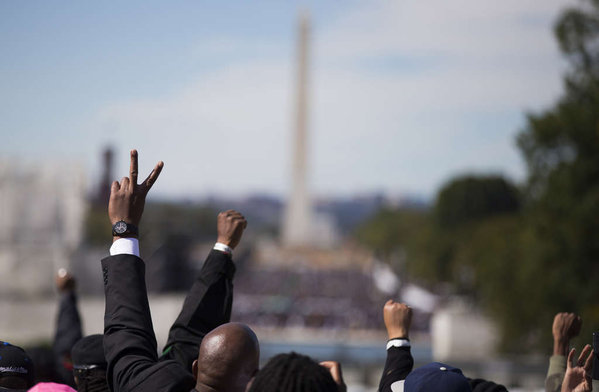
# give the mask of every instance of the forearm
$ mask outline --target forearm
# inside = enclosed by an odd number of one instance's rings
[[[139,257],[128,255],[121,255],[105,258],[102,262],[106,303],[104,333],[104,349],[108,365],[107,374],[107,379],[112,390],[126,390],[126,386],[135,383],[135,379],[139,378],[142,371],[157,361],[157,351],[145,284],[145,269],[143,261]]]
[[[70,290],[60,294],[59,304],[59,308],[56,321],[56,327],[54,341],[54,351],[58,353],[70,353],[72,347],[82,336],[82,329],[80,316],[77,307],[77,298],[75,292]]]
[[[71,350],[75,343],[82,338],[82,332],[81,321],[77,306],[77,298],[74,290],[67,290],[60,293],[59,303],[53,347],[53,351],[55,364],[55,368],[63,382],[69,385],[74,386],[73,372],[71,356]]]
[[[545,382],[545,392],[559,392],[563,381],[566,370],[567,364],[567,360],[565,356],[561,355],[554,355],[550,357],[548,370],[547,375]]]
[[[187,295],[180,313],[169,332],[169,337],[163,354],[163,358],[179,360],[186,369],[191,367],[191,363],[197,356],[197,349],[204,336],[213,329],[230,321],[233,293],[233,278],[235,271],[235,267],[230,256],[218,250],[212,250],[206,260],[198,277]]]
[[[554,356],[558,355],[559,356],[567,356],[569,351],[569,340],[566,338],[554,338],[553,353]]]
[[[392,347],[387,350],[387,358],[381,379],[379,385],[379,392],[391,392],[391,384],[397,381],[404,380],[411,371],[414,363],[411,353],[411,348],[409,347]]]

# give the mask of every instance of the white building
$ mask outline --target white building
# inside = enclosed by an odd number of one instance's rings
[[[54,274],[59,267],[70,267],[71,256],[81,243],[84,230],[84,217],[86,206],[84,170],[80,164],[60,162],[29,164],[5,160],[0,162],[0,295],[11,298],[36,296],[54,289]]]

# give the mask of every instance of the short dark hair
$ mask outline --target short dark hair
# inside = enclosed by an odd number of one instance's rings
[[[73,371],[77,386],[78,392],[109,392],[109,388],[106,379],[106,369],[107,365],[103,348],[103,334],[95,334],[81,338],[72,348],[71,353],[73,364]]]
[[[74,375],[77,385],[77,392],[110,392],[106,378],[106,369],[94,368],[92,369],[74,369]]]
[[[267,364],[259,371],[254,380],[249,392],[259,391],[264,392],[337,392],[337,386],[328,370],[309,357],[292,351],[291,353],[279,354],[269,360]]]

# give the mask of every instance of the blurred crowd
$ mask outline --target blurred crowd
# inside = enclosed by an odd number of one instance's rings
[[[83,392],[172,391],[232,391],[320,391],[343,392],[347,390],[343,377],[342,364],[335,361],[317,361],[298,352],[280,353],[260,367],[260,342],[249,325],[274,324],[282,328],[298,326],[321,328],[371,328],[384,324],[387,334],[385,363],[381,365],[379,391],[434,392],[507,391],[506,387],[490,380],[471,378],[460,369],[445,363],[434,362],[415,368],[411,348],[413,310],[409,305],[391,299],[386,301],[364,294],[375,292],[371,278],[357,271],[308,271],[303,273],[280,270],[258,270],[238,276],[233,256],[247,226],[246,217],[234,210],[223,211],[216,217],[217,238],[183,303],[179,314],[171,326],[166,345],[159,350],[153,328],[145,280],[145,265],[140,253],[138,233],[147,194],[160,175],[164,163],[159,162],[145,180],[138,184],[138,155],[132,150],[129,176],[112,183],[108,208],[113,238],[108,254],[101,262],[106,303],[103,334],[83,336],[78,306],[75,278],[66,270],[59,270],[55,280],[60,299],[52,349],[34,348],[26,351],[8,342],[0,342],[0,389],[10,391],[79,391]],[[554,340],[545,383],[546,392],[583,392],[592,391],[596,356],[590,344],[584,345],[579,355],[569,342],[580,333],[582,320],[577,314],[563,312],[556,315],[551,326]],[[230,322],[234,288],[245,294],[235,299],[241,322]]]
[[[236,318],[248,324],[259,326],[323,328],[330,329],[375,329],[379,327],[380,311],[375,304],[380,303],[382,295],[376,288],[370,275],[358,270],[308,270],[300,271],[285,269],[264,269],[247,270],[240,273],[235,285],[236,297]],[[353,287],[359,287],[361,290],[349,290]]]

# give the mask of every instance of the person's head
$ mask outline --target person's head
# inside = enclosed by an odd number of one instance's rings
[[[201,392],[208,389],[212,390],[233,391],[245,391],[246,385],[258,371],[260,350],[258,340],[254,332],[247,325],[240,323],[228,323],[215,328],[203,338],[199,351],[198,358],[193,364],[193,373],[196,378],[196,389]]]
[[[37,345],[32,347],[26,347],[25,349],[34,366],[35,383],[44,382],[50,382],[62,379],[58,372],[56,363],[55,354],[51,347],[44,345]]]
[[[104,355],[103,344],[103,334],[93,334],[85,337],[79,340],[71,349],[71,355],[73,366],[74,379],[79,392],[108,392],[109,390],[106,378],[106,373],[107,363]]]
[[[61,384],[52,382],[40,382],[30,389],[29,388],[28,392],[77,392],[76,390],[65,384]]]
[[[391,386],[392,392],[424,392],[428,391],[447,392],[471,392],[472,390],[468,381],[460,369],[441,363],[433,362],[416,369],[409,373],[405,380],[395,382]]]
[[[328,369],[322,366],[307,356],[292,352],[277,355],[269,360],[267,364],[260,370],[254,379],[250,388],[249,392],[259,391],[266,392],[338,392],[338,386],[333,379]]]
[[[22,348],[12,345],[9,343],[0,341],[0,388],[11,390],[26,390],[33,386],[34,382],[34,370],[33,363],[29,357]]]

